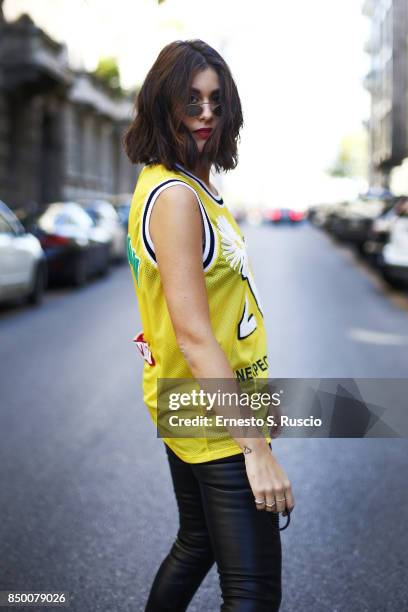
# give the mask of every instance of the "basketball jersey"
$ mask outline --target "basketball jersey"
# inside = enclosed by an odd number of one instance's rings
[[[149,228],[149,221],[155,201],[162,192],[174,185],[183,185],[192,191],[197,201],[204,227],[204,237],[202,247],[202,262],[212,327],[216,339],[225,353],[236,378],[243,381],[250,379],[268,378],[267,348],[262,306],[246,250],[245,239],[238,225],[220,195],[213,194],[203,182],[189,171],[180,166],[174,172],[159,163],[144,166],[139,176],[131,204],[128,226],[128,259],[138,303],[143,329],[135,339],[144,357],[143,388],[144,401],[156,426],[157,424],[157,379],[192,379],[192,373],[178,345],[165,298]],[[165,443],[183,460],[190,463],[199,463],[243,452],[226,429],[225,434],[214,438],[163,438]]]

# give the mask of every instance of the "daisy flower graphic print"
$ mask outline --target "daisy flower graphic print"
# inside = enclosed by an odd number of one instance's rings
[[[242,278],[247,281],[250,289],[255,299],[262,316],[263,312],[259,296],[253,276],[250,267],[244,238],[240,236],[225,216],[220,215],[217,220],[217,225],[221,239],[221,248],[225,259],[229,264],[231,268],[241,274]],[[256,325],[255,320],[251,327]]]

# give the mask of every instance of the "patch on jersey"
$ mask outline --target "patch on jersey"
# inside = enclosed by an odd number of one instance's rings
[[[155,361],[150,348],[146,340],[145,340],[143,331],[139,332],[131,341],[135,342],[143,358],[149,365],[153,366],[155,365]]]
[[[140,258],[136,254],[131,243],[131,239],[129,233],[127,236],[127,255],[128,261],[133,270],[136,280],[138,287],[139,285],[139,274]]]

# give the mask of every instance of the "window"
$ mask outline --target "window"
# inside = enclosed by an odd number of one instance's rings
[[[0,213],[0,234],[10,234],[14,235],[15,233],[12,227]]]

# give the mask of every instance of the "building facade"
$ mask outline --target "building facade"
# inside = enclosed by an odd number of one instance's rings
[[[107,86],[88,73],[73,71],[68,64],[66,47],[53,40],[25,15],[10,24],[0,17],[0,198],[12,208],[23,209],[34,202],[41,206],[53,201],[114,197],[120,194],[132,194],[139,169],[131,165],[124,152],[122,144],[123,132],[131,120],[133,105],[131,100],[125,97],[118,98]]]
[[[388,187],[395,191],[408,193],[408,133],[407,128],[408,114],[408,0],[366,0],[363,7],[363,12],[371,21],[371,35],[365,49],[371,55],[371,69],[365,80],[365,85],[371,95],[371,115],[368,123],[370,136],[370,185]]]

